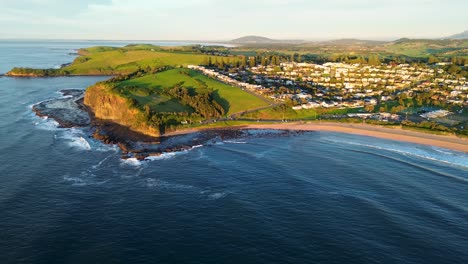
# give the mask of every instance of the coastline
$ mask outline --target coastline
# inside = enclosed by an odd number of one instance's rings
[[[438,147],[468,153],[468,138],[461,138],[454,135],[441,135],[403,129],[398,126],[389,127],[359,123],[315,122],[264,123],[252,123],[222,127],[217,126],[186,129],[166,133],[158,137],[154,137],[135,132],[128,128],[108,121],[97,120],[90,109],[82,103],[83,90],[70,89],[60,91],[65,97],[48,100],[37,104],[33,107],[33,111],[39,116],[47,116],[54,119],[63,127],[85,126],[90,124],[95,130],[92,136],[108,144],[117,144],[125,153],[140,153],[141,158],[150,153],[157,153],[187,149],[193,144],[201,144],[202,140],[194,142],[182,140],[176,144],[164,144],[156,147],[151,145],[160,145],[164,141],[173,141],[177,138],[198,134],[198,137],[205,139],[215,138],[217,136],[233,138],[244,130],[256,129],[294,131],[327,131],[365,136]]]
[[[63,75],[49,76],[33,74],[10,74],[8,71],[7,73],[1,74],[0,73],[0,77],[22,78],[48,78],[67,77],[113,77],[116,75],[102,74],[71,74]]]
[[[409,130],[405,130],[399,127],[393,127],[391,128],[373,125],[339,123],[327,122],[325,123],[289,123],[267,124],[252,124],[241,126],[233,126],[225,129],[262,129],[283,130],[306,131],[320,131],[335,132],[386,139],[423,145],[433,146],[443,148],[449,149],[461,152],[468,153],[468,139],[463,139],[453,135],[440,135],[414,131]],[[163,136],[175,136],[216,129],[217,128],[208,128],[206,129],[188,129],[169,133]]]

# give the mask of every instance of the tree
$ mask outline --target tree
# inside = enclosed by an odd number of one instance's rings
[[[290,61],[290,62],[294,62],[295,60],[295,54],[291,54]]]
[[[366,105],[365,108],[366,111],[369,112],[373,112],[375,108],[374,105]]]
[[[439,60],[437,59],[438,58],[432,55],[430,55],[428,59],[428,64],[434,64],[439,62]]]
[[[273,56],[272,59],[272,63],[270,64],[275,65],[280,65],[280,60],[278,56]]]
[[[149,106],[150,105],[145,105],[144,107],[145,117],[147,121],[148,119],[148,122],[151,118],[151,110]]]
[[[249,57],[249,67],[251,68],[256,66],[256,61],[255,57]]]
[[[460,67],[455,65],[456,64],[452,64],[448,69],[447,71],[452,74],[455,74],[461,71],[461,68]]]
[[[247,58],[244,56],[242,56],[241,65],[242,68],[245,68],[247,65]]]
[[[203,60],[202,65],[207,66],[209,65],[209,61],[208,57],[205,56]]]
[[[381,64],[381,62],[378,55],[374,54],[369,56],[368,64],[370,65],[377,66]]]
[[[452,57],[451,59],[451,63],[455,65],[456,63],[457,65],[457,57]]]
[[[363,57],[360,57],[359,59],[359,63],[362,64],[367,64],[367,60]]]
[[[224,69],[225,65],[224,61],[225,60],[221,59],[217,66],[218,66],[219,69]]]

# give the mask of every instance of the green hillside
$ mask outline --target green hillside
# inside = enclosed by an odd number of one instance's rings
[[[80,56],[75,59],[71,64],[60,69],[46,69],[14,68],[7,75],[18,76],[57,76],[80,75],[108,75],[127,74],[141,69],[152,68],[158,68],[164,66],[176,66],[199,65],[207,61],[210,56],[214,60],[220,59],[224,61],[235,62],[240,59],[237,57],[228,57],[212,56],[200,53],[196,48],[191,46],[183,47],[163,47],[143,44],[141,45],[131,45],[121,48],[98,46],[79,50]]]
[[[266,103],[258,98],[236,87],[230,86],[208,77],[196,71],[187,69],[174,69],[133,79],[118,83],[118,89],[122,94],[133,98],[143,105],[149,104],[156,112],[173,112],[186,111],[188,108],[179,106],[172,98],[164,95],[164,90],[179,85],[190,89],[194,89],[195,92],[205,90],[213,90],[215,95],[215,100],[219,102],[223,107],[228,115],[255,108],[266,106]]]
[[[93,112],[96,118],[113,122],[130,128],[135,131],[154,136],[158,136],[170,131],[197,124],[206,120],[223,118],[232,114],[267,106],[265,101],[237,87],[230,86],[203,75],[196,71],[183,68],[176,68],[154,73],[139,73],[135,75],[120,76],[93,86],[88,89],[85,96],[85,103]]]

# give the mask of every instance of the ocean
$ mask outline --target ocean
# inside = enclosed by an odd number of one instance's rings
[[[329,132],[311,132],[280,136],[259,136],[214,142],[182,152],[164,154],[151,160],[122,160],[118,147],[103,144],[91,138],[88,128],[61,129],[52,119],[36,117],[30,108],[36,103],[61,96],[58,91],[64,89],[83,89],[106,77],[14,78],[0,77],[0,263],[311,263],[468,263],[468,155],[450,150],[395,141]],[[77,48],[96,45],[124,45],[124,42],[68,41],[12,41],[0,41],[0,74],[15,66],[44,67],[58,67],[73,60]]]

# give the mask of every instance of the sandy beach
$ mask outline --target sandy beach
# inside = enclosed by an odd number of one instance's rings
[[[325,122],[327,123],[289,123],[267,124],[252,124],[244,126],[233,127],[229,129],[269,129],[286,130],[309,131],[323,131],[336,132],[359,135],[406,142],[418,144],[427,145],[468,153],[468,139],[460,138],[454,135],[442,135],[432,134],[408,130],[405,130],[399,127],[388,127],[360,124],[336,123]],[[202,131],[198,129],[191,129],[170,133],[170,135],[178,135]]]

